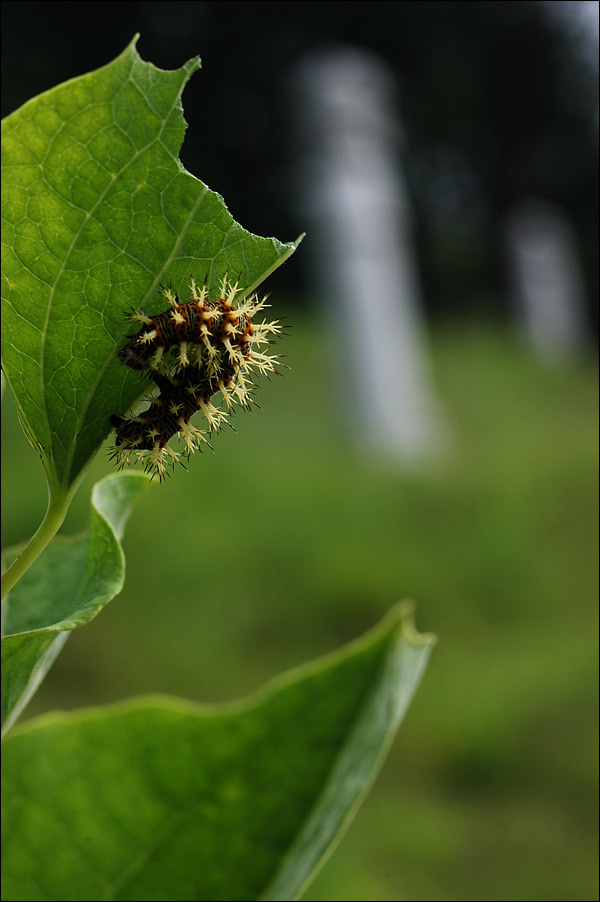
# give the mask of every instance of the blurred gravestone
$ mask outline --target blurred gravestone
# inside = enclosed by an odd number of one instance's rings
[[[544,361],[563,360],[574,357],[586,343],[586,319],[583,287],[574,234],[571,226],[557,207],[546,202],[530,200],[521,203],[511,211],[506,221],[507,246],[513,282],[513,293],[523,332]]]
[[[343,394],[351,432],[357,443],[378,454],[411,465],[436,454],[443,445],[444,430],[431,382],[420,307],[420,290],[411,240],[408,202],[396,154],[397,124],[393,114],[394,84],[384,64],[361,50],[342,48],[319,53],[305,59],[294,75],[295,149],[300,161],[297,194],[301,216],[309,221],[309,242],[316,269],[317,293],[323,301],[329,321],[329,343],[341,366]]]

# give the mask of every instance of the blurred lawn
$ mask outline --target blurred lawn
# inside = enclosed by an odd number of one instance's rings
[[[145,692],[171,692],[204,701],[219,701],[246,693],[277,672],[336,647],[373,625],[394,601],[409,596],[418,602],[417,625],[440,636],[427,673],[380,779],[342,843],[305,896],[314,900],[597,900],[597,368],[590,360],[568,370],[542,369],[514,339],[487,326],[439,327],[433,338],[435,375],[454,436],[448,459],[431,472],[404,474],[352,454],[338,422],[326,348],[317,322],[293,310],[290,334],[281,347],[293,369],[284,377],[263,385],[257,398],[263,410],[236,417],[237,435],[230,431],[214,439],[215,454],[205,453],[165,484],[153,486],[136,507],[125,536],[128,571],[125,591],[96,621],[74,634],[27,712],[107,702]],[[5,398],[3,418],[3,545],[22,540],[35,530],[45,507],[45,486],[37,458],[20,433],[11,401]],[[111,469],[103,453],[76,498],[64,531],[85,527],[91,483]]]

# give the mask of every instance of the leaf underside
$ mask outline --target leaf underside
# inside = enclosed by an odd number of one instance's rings
[[[126,474],[113,474],[96,484],[92,494],[89,532],[73,538],[56,538],[46,548],[12,590],[7,599],[3,625],[2,652],[2,729],[3,735],[25,707],[62,648],[71,630],[87,623],[122,589],[125,576],[125,560],[120,542],[134,499],[148,484],[148,476],[133,472]],[[16,548],[5,551],[4,560],[9,564],[21,549]]]
[[[180,98],[185,83],[201,64],[196,57],[174,72],[163,71],[139,58],[134,41],[118,58],[103,68],[63,84],[35,98],[6,118],[2,123],[3,216],[2,349],[3,368],[17,404],[22,425],[31,443],[39,450],[51,486],[67,491],[110,431],[109,415],[126,411],[146,387],[140,376],[123,368],[114,355],[128,327],[125,314],[133,308],[153,313],[165,308],[157,287],[169,283],[185,297],[190,275],[216,293],[225,273],[249,292],[290,255],[297,245],[252,235],[233,220],[221,197],[184,169],[178,157],[186,128]]]
[[[72,714],[52,714],[13,730],[5,742],[3,768],[4,831],[3,900],[210,900],[295,899],[343,829],[371,783],[419,681],[432,645],[429,637],[415,637],[406,608],[399,606],[373,631],[336,654],[286,675],[246,702],[208,709],[175,699],[150,698]]]

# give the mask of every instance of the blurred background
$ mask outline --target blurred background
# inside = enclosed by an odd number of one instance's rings
[[[168,692],[210,703],[246,694],[280,671],[340,646],[370,627],[401,597],[417,600],[417,626],[440,636],[427,673],[383,771],[347,835],[304,898],[317,900],[597,900],[597,655],[598,3],[584,2],[247,2],[2,2],[2,113],[8,114],[36,93],[110,62],[138,32],[141,57],[169,70],[198,54],[203,64],[182,95],[188,129],[181,155],[185,167],[222,195],[235,218],[250,231],[288,241],[308,232],[296,255],[267,281],[274,311],[289,327],[280,347],[291,369],[259,389],[260,411],[238,415],[235,429],[215,438],[215,450],[148,491],[136,506],[125,537],[128,573],[124,592],[93,623],[74,634],[25,715],[111,701],[146,692]],[[45,508],[46,485],[35,453],[23,438],[10,397],[4,399],[2,424],[3,546],[24,540],[36,530]],[[91,484],[112,469],[101,452],[72,506],[64,533],[85,529]]]

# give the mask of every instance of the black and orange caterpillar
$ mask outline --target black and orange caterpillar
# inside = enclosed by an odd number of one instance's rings
[[[174,464],[180,457],[168,444],[173,435],[181,435],[188,456],[204,443],[209,444],[206,433],[189,424],[191,417],[199,411],[203,414],[210,434],[228,423],[228,414],[235,405],[249,407],[252,387],[252,369],[265,373],[276,372],[276,357],[257,350],[281,329],[277,322],[253,324],[252,316],[265,307],[266,299],[260,300],[253,294],[237,307],[235,303],[238,287],[223,280],[220,299],[208,300],[206,286],[200,289],[192,278],[192,302],[181,304],[177,294],[170,289],[162,290],[171,307],[165,311],[152,317],[134,311],[131,320],[143,325],[118,352],[118,358],[125,366],[150,376],[159,392],[141,413],[123,416],[113,415],[109,420],[117,432],[112,456],[122,466],[144,459],[148,471],[164,476],[166,458]],[[226,406],[225,412],[213,405],[211,400],[219,392]]]

